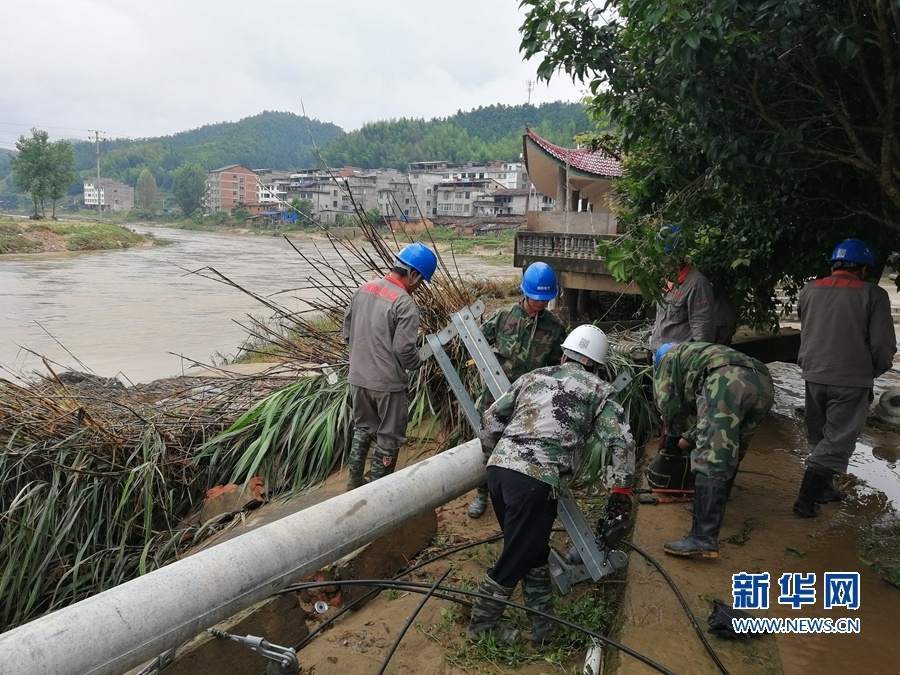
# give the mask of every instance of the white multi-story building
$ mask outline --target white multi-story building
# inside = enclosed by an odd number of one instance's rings
[[[440,174],[426,173],[410,173],[405,176],[398,174],[398,178],[390,181],[378,190],[379,209],[382,215],[389,217],[401,217],[409,219],[429,218],[437,214],[437,191],[443,179]]]
[[[83,202],[85,206],[95,208],[103,208],[115,211],[134,210],[134,188],[126,184],[110,179],[102,178],[98,181],[91,181],[83,183]]]
[[[474,203],[474,215],[478,216],[489,215],[524,215],[528,212],[545,211],[553,211],[555,200],[536,191],[533,186],[529,189],[516,189],[502,188],[480,198]]]
[[[291,180],[291,174],[287,172],[274,171],[266,169],[254,170],[258,177],[257,186],[257,202],[270,210],[285,210],[286,206],[288,190]]]
[[[462,180],[451,182],[443,182],[436,186],[437,194],[437,216],[468,217],[476,215],[476,202],[482,204],[495,192],[503,187],[500,183],[492,179],[479,179],[475,180]]]

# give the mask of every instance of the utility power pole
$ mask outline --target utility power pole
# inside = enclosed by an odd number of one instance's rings
[[[96,174],[97,174],[95,186],[97,197],[98,214],[102,213],[102,203],[100,195],[100,135],[107,133],[99,130],[89,130],[89,133],[93,133],[95,137],[96,159]]]

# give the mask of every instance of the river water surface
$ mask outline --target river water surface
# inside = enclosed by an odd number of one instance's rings
[[[178,374],[192,365],[172,353],[207,363],[215,356],[234,354],[246,335],[235,322],[250,313],[261,317],[267,314],[259,302],[232,288],[184,271],[211,266],[255,293],[266,294],[300,286],[313,271],[283,238],[197,232],[132,224],[132,229],[168,240],[170,245],[106,251],[0,257],[0,364],[19,373],[41,368],[40,359],[20,349],[24,346],[72,369],[85,370],[66,349],[97,374],[108,377],[120,375],[135,383]],[[476,258],[457,258],[461,273],[489,277],[515,275],[515,268],[491,266]],[[295,240],[295,244],[302,252],[340,263],[326,241]],[[277,298],[281,304],[301,304],[290,297],[311,297],[312,291],[301,291]]]

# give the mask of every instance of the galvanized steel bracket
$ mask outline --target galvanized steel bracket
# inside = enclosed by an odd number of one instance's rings
[[[477,367],[488,390],[496,401],[510,388],[510,382],[475,319],[483,313],[484,305],[480,300],[451,315],[451,323],[438,333],[426,336],[426,342],[418,353],[423,361],[433,355],[441,368],[469,423],[476,435],[481,432],[481,419],[476,407],[443,347],[455,337],[459,337]],[[578,582],[589,579],[596,581],[620,569],[624,554],[599,547],[593,531],[569,490],[564,488],[558,502],[558,518],[563,524],[582,560],[581,564],[569,563],[551,549],[550,563],[551,579],[561,594],[565,594]],[[618,392],[632,379],[623,372],[612,384]]]

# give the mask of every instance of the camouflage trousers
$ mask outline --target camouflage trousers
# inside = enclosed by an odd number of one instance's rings
[[[752,369],[738,366],[724,366],[709,372],[702,388],[697,397],[697,418],[695,448],[691,454],[692,470],[716,479],[727,480],[732,478],[749,445],[752,435],[768,413],[773,403],[774,393],[771,378]]]
[[[351,395],[353,411],[354,432],[348,459],[349,476],[348,485],[351,489],[364,483],[363,475],[368,452],[373,440],[377,441],[373,454],[370,475],[375,480],[393,472],[400,446],[404,445],[408,412],[406,392],[381,392],[351,385]]]
[[[354,432],[348,459],[348,488],[353,489],[362,485],[366,482],[364,478],[365,465],[368,453],[374,436],[370,434],[364,429],[356,428]],[[399,448],[387,449],[377,446],[371,456],[370,480],[376,480],[393,472],[396,466],[396,462],[399,452]]]

